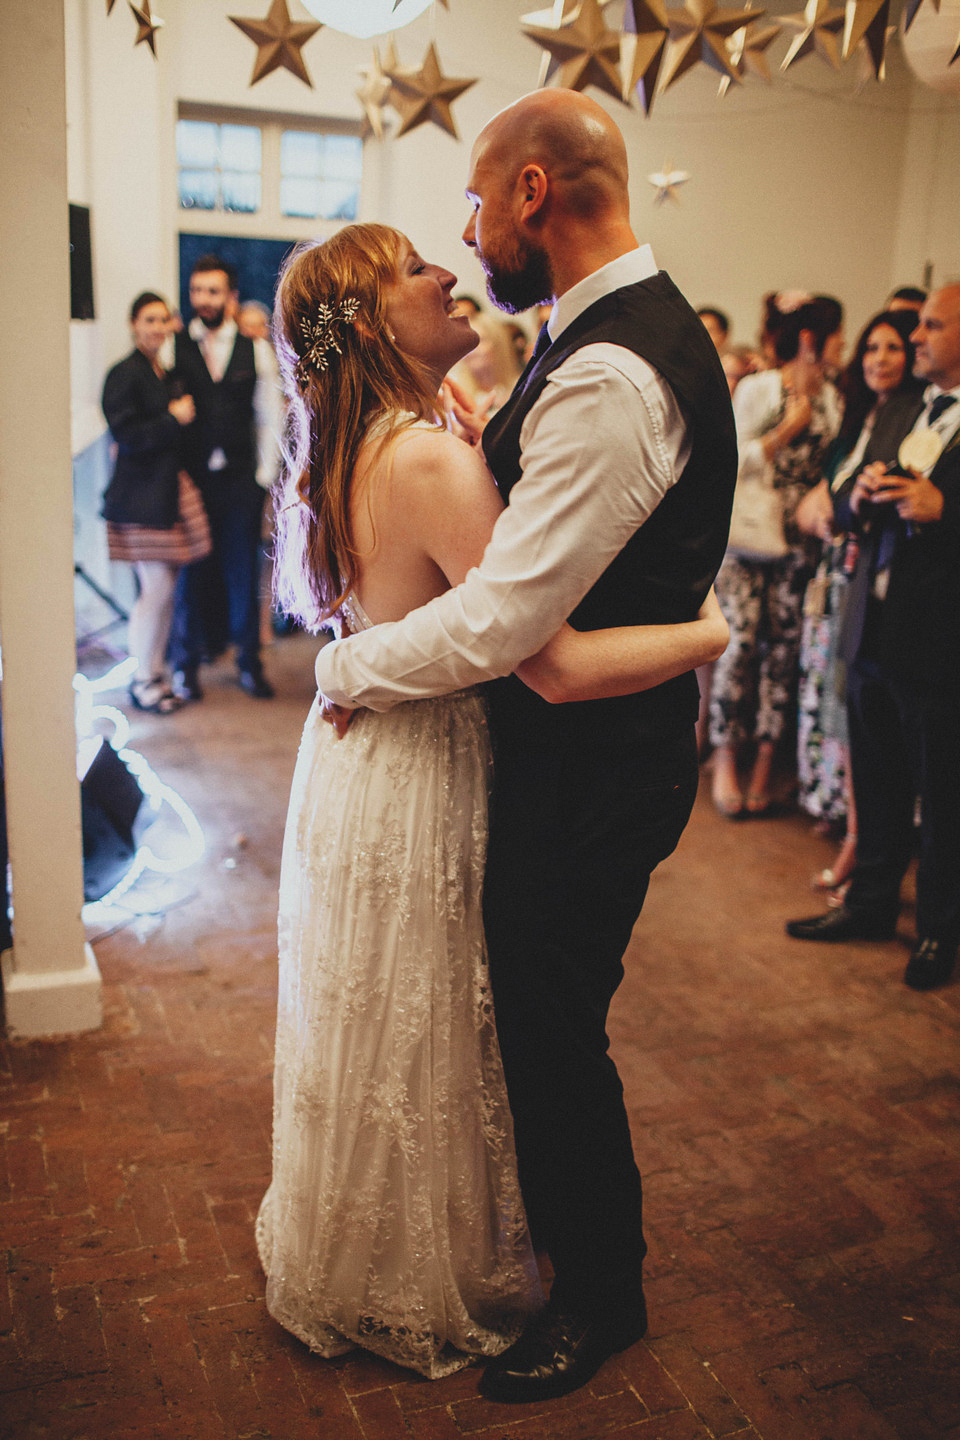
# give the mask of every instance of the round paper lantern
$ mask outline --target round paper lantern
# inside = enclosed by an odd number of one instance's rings
[[[960,0],[941,0],[939,11],[935,10],[932,0],[923,0],[909,28],[901,36],[903,50],[911,69],[921,82],[939,91],[960,94],[960,57],[950,63],[960,48]]]
[[[411,22],[431,4],[434,0],[303,0],[305,7],[315,18],[333,29],[361,38],[368,38],[401,28]]]

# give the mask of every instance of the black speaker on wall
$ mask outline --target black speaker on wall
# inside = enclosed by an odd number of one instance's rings
[[[71,319],[91,320],[95,318],[92,259],[90,212],[88,207],[69,204],[70,277],[71,295]]]

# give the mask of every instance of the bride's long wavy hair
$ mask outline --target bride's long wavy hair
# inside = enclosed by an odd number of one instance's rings
[[[354,473],[368,427],[379,415],[389,418],[382,440],[415,421],[437,419],[437,382],[424,365],[400,349],[386,321],[386,287],[397,280],[409,242],[401,232],[378,223],[347,226],[327,241],[302,245],[290,254],[280,275],[275,303],[274,340],[288,405],[283,473],[276,490],[274,589],[279,606],[311,632],[336,612],[355,580],[358,559],[351,532],[350,507]],[[325,369],[305,361],[322,304],[335,316],[344,302],[357,302],[354,317],[335,322],[332,332],[337,347],[324,351]]]

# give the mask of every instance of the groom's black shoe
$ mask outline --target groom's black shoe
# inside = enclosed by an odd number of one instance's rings
[[[508,1403],[538,1402],[562,1396],[585,1385],[609,1357],[628,1348],[645,1334],[647,1327],[646,1307],[633,1321],[616,1325],[587,1320],[571,1311],[551,1302],[530,1322],[518,1341],[487,1365],[480,1383],[480,1391],[487,1399]]]

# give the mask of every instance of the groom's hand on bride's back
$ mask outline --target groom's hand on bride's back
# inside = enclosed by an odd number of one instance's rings
[[[360,710],[355,709],[348,709],[330,702],[322,693],[318,691],[319,711],[321,718],[332,726],[339,738],[344,738],[351,723]]]

